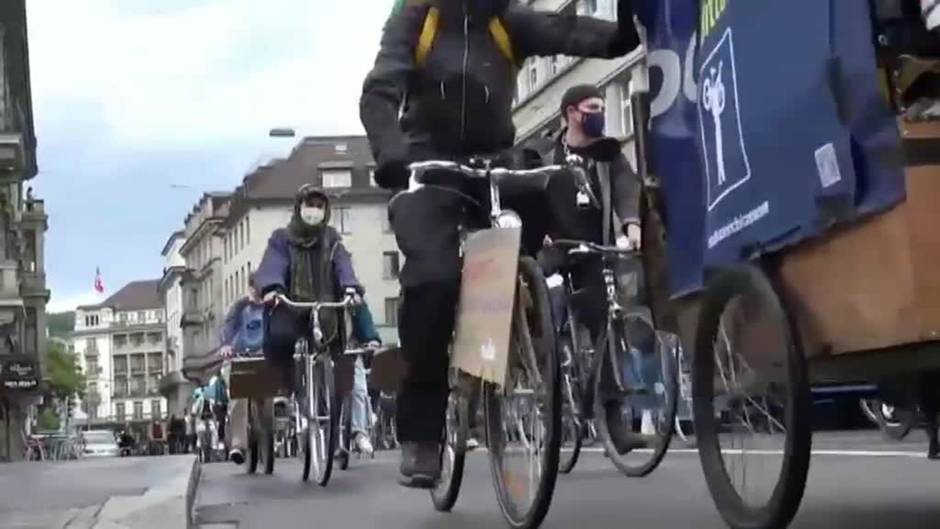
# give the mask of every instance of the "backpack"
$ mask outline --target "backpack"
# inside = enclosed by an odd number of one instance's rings
[[[431,6],[428,11],[423,24],[415,50],[415,64],[420,68],[424,67],[438,33],[440,13],[437,7]],[[509,34],[502,20],[498,17],[493,17],[488,24],[489,31],[497,47],[503,56],[518,70],[519,66]]]

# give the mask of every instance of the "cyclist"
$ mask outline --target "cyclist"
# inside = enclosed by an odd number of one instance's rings
[[[254,280],[263,296],[263,301],[271,307],[265,314],[264,353],[268,359],[281,367],[287,387],[293,388],[292,366],[295,344],[300,337],[309,335],[309,311],[300,311],[277,303],[277,294],[284,294],[296,301],[335,301],[343,297],[353,297],[360,301],[364,290],[355,274],[350,255],[342,243],[340,235],[330,225],[330,204],[328,196],[311,183],[299,189],[295,202],[293,215],[287,227],[275,231],[271,236],[261,263],[254,275]],[[358,358],[355,364],[353,395],[352,429],[356,434],[354,441],[357,450],[369,454],[374,451],[367,433],[368,420],[366,379],[362,360]],[[372,348],[378,347],[381,343],[368,307],[363,303],[353,311],[353,336],[355,340]],[[323,311],[319,317],[325,338],[337,348],[343,347],[344,319],[331,311]]]
[[[539,152],[544,159],[543,163],[561,163],[569,153],[583,158],[592,193],[597,202],[593,203],[586,194],[580,192],[572,179],[555,178],[549,183],[548,194],[553,223],[547,230],[553,238],[584,240],[606,245],[615,240],[618,247],[639,249],[641,245],[640,205],[642,192],[642,183],[621,151],[619,141],[605,136],[605,101],[602,93],[595,85],[578,85],[568,89],[562,97],[560,108],[564,126],[554,137],[538,139],[530,144],[530,152]],[[607,307],[603,290],[600,258],[570,263],[576,295],[575,305],[595,344],[604,331]],[[633,279],[626,284],[630,307],[642,313],[642,265],[636,258],[622,263],[621,272]],[[645,445],[645,439],[633,433],[622,424],[610,424],[612,438],[621,454]],[[567,257],[562,249],[546,248],[540,253],[540,262],[548,276],[567,263]],[[630,337],[638,337],[636,345],[640,350],[651,351],[654,344],[651,319],[648,325],[639,324],[631,327]],[[604,241],[604,223],[621,228],[608,234]],[[557,322],[565,321],[558,308],[565,304],[555,302]],[[552,289],[554,294],[563,293],[563,289]]]
[[[401,189],[407,186],[409,162],[433,159],[463,160],[474,155],[496,154],[512,148],[515,135],[511,112],[516,89],[517,68],[526,57],[558,55],[610,58],[625,55],[639,45],[630,0],[618,0],[618,23],[586,17],[534,11],[510,0],[398,0],[386,24],[374,67],[364,82],[359,112],[377,162],[376,182],[384,188]],[[403,300],[399,321],[400,336],[409,366],[398,395],[398,428],[402,444],[401,483],[407,487],[432,487],[440,473],[440,448],[447,394],[447,349],[454,327],[459,278],[459,226],[466,218],[461,197],[433,186],[413,193],[399,194],[389,208],[390,221],[406,261],[400,276]],[[524,240],[541,242],[541,234],[523,234]],[[439,31],[435,36],[424,30],[436,24]]]

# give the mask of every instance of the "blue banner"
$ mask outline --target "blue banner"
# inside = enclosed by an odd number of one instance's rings
[[[833,224],[894,205],[904,197],[903,173],[897,156],[899,140],[896,124],[878,89],[868,3],[831,0],[790,0],[786,2],[758,2],[719,0],[699,0],[649,0],[640,8],[640,18],[647,30],[652,93],[651,168],[662,180],[667,219],[671,288],[676,296],[699,290],[706,269],[731,264],[816,236]]]

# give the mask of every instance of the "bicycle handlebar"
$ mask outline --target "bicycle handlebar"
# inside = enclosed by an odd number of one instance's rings
[[[570,254],[606,254],[629,255],[639,255],[640,251],[633,248],[620,248],[616,246],[607,246],[594,243],[589,241],[577,240],[560,239],[552,242],[552,246],[567,247],[571,247],[568,252]]]
[[[353,348],[344,350],[343,354],[346,355],[352,356],[368,354],[379,354],[394,349],[393,347],[383,346],[377,347],[369,347]]]
[[[351,296],[347,297],[343,300],[338,302],[302,302],[292,301],[283,294],[279,294],[276,298],[278,301],[287,305],[295,308],[310,309],[318,312],[324,309],[345,309],[354,306],[356,303]]]

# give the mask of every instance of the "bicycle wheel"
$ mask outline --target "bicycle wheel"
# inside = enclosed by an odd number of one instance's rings
[[[462,399],[456,390],[452,390],[449,396],[446,412],[444,439],[441,456],[441,475],[434,488],[430,492],[435,509],[441,512],[450,512],[457,500],[461,488],[466,456],[467,424],[468,415],[466,399]]]
[[[529,529],[539,526],[549,509],[557,477],[561,431],[561,405],[559,364],[555,349],[555,335],[547,289],[541,270],[533,259],[524,256],[519,263],[516,298],[510,343],[507,382],[502,389],[488,383],[484,387],[485,426],[494,485],[502,514],[512,527]]]
[[[722,517],[732,529],[771,529],[786,527],[797,513],[804,492],[810,459],[811,439],[811,401],[806,365],[797,328],[768,277],[754,265],[743,265],[720,272],[705,292],[698,323],[693,360],[693,407],[699,454],[708,487]]]
[[[248,450],[248,460],[246,468],[248,474],[256,474],[261,457],[260,452],[260,434],[258,426],[258,411],[253,401],[249,400],[247,404],[247,413],[248,417],[247,426]]]
[[[333,364],[332,359],[324,355],[313,361],[308,369],[313,384],[308,388],[311,414],[309,428],[312,439],[311,443],[314,478],[319,485],[326,486],[331,476],[338,439],[338,425],[340,410],[339,401],[335,386]]]
[[[627,477],[645,477],[656,469],[667,453],[675,428],[678,392],[677,365],[674,352],[665,346],[659,334],[645,322],[624,320],[610,321],[606,346],[595,382],[594,414],[601,442],[612,463]],[[645,327],[648,351],[638,351],[629,339],[628,329],[638,330]],[[630,381],[626,390],[615,389],[613,370],[630,371],[622,379]]]
[[[342,406],[340,411],[338,448],[336,453],[337,463],[340,470],[346,471],[349,467],[351,456],[351,410],[351,397],[348,395],[342,399]]]
[[[301,460],[302,476],[302,482],[308,482],[312,466],[314,449],[311,428],[310,410],[314,408],[311,402],[313,398],[311,389],[312,375],[313,371],[310,365],[310,358],[308,354],[306,341],[302,340],[297,343],[298,357],[294,364],[295,374],[295,389],[292,400],[294,419],[294,433],[296,441],[296,456]]]
[[[561,356],[561,387],[562,397],[561,442],[559,466],[559,473],[566,474],[570,473],[576,465],[580,455],[583,443],[585,431],[582,415],[583,395],[580,359],[575,344],[568,333],[562,335],[558,345]]]
[[[273,474],[275,461],[274,444],[274,428],[273,403],[271,399],[266,399],[263,403],[259,412],[258,423],[259,421],[259,450],[265,474],[269,475]]]

